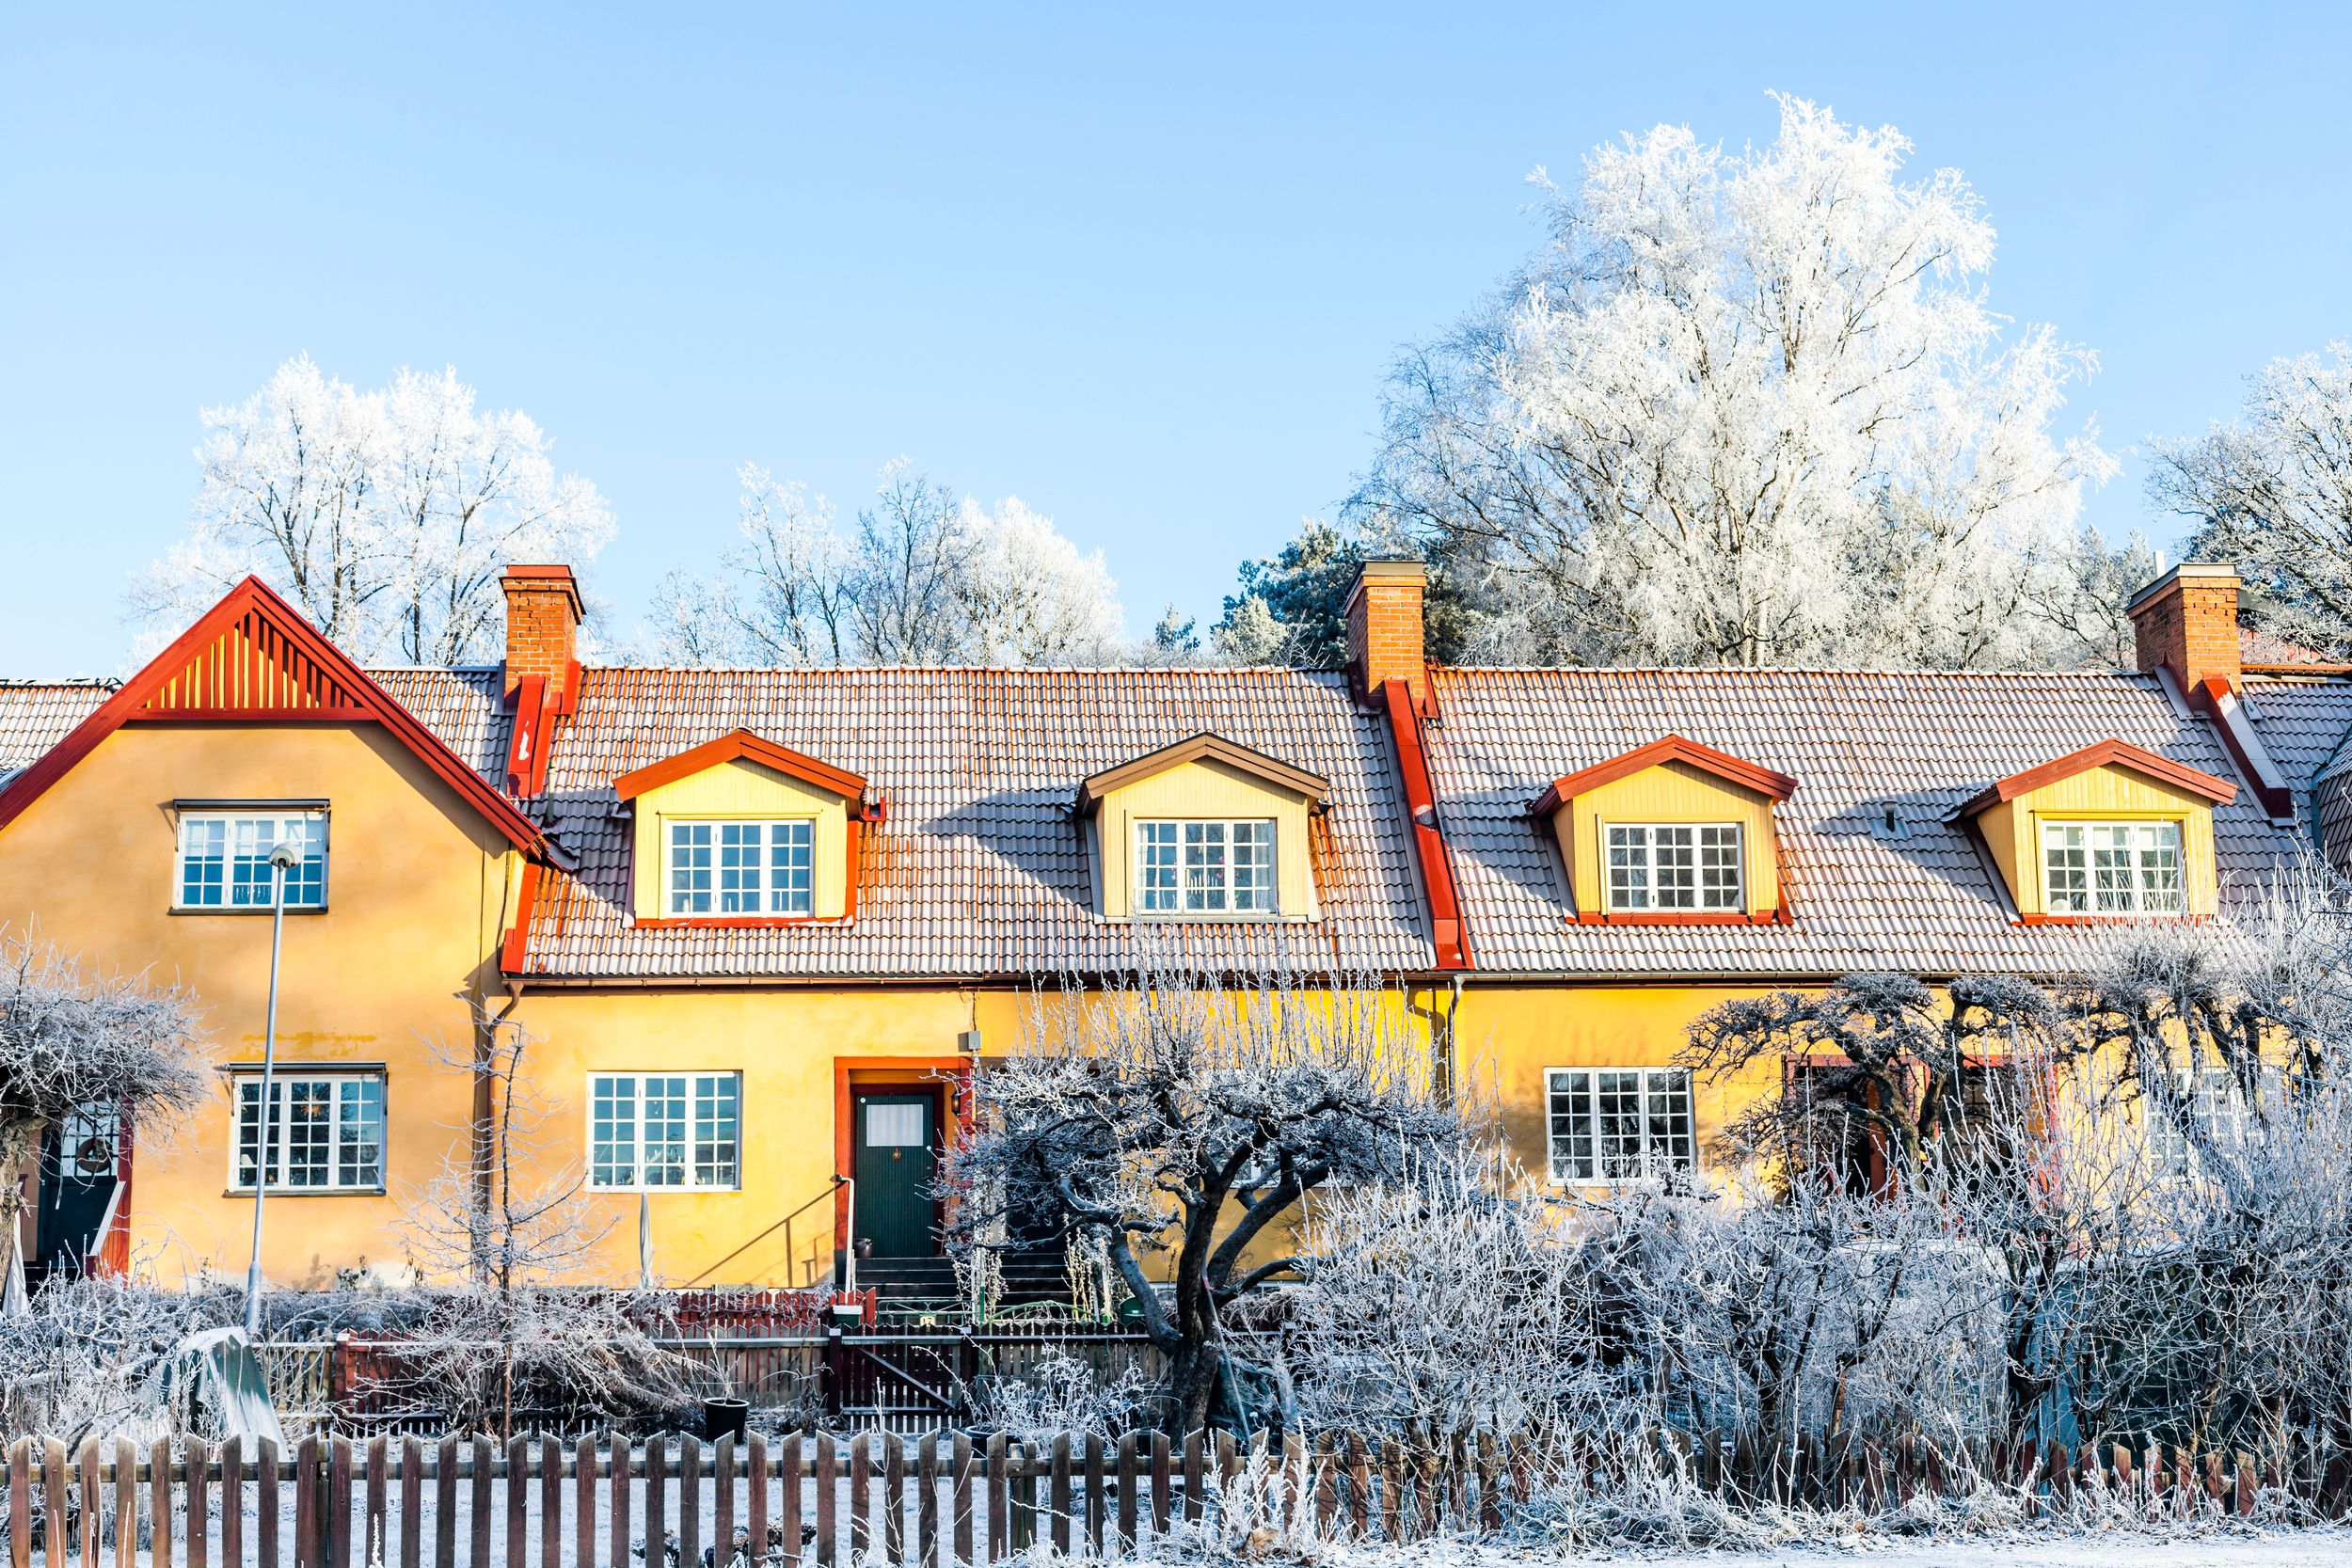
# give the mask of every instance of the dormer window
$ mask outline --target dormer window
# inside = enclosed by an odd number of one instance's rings
[[[1276,820],[1268,818],[1231,820],[1142,820],[1136,824],[1136,906],[1139,913],[1150,915],[1231,914],[1272,914],[1279,911]]]
[[[1741,832],[1738,823],[1694,824],[1608,825],[1609,906],[1613,911],[1736,911],[1742,909]]]
[[[1086,837],[1098,917],[1110,921],[1311,921],[1320,918],[1311,846],[1312,819],[1325,808],[1331,790],[1327,780],[1216,736],[1200,734],[1083,779],[1073,805]]]
[[[2020,922],[2200,918],[2217,913],[2219,889],[2215,862],[2214,811],[2235,799],[2233,783],[2112,738],[1995,782],[1960,806],[1954,819],[1968,823],[2013,903]]]
[[[1670,736],[1558,778],[1528,809],[1550,832],[1567,878],[1571,919],[1587,924],[1764,924],[1787,919],[1774,839],[1774,808],[1796,789],[1797,780],[1679,736]]]
[[[2177,915],[2185,911],[2180,823],[2176,821],[2139,822],[2042,822],[2047,911],[2060,914]]]
[[[639,924],[693,923],[771,925],[852,919],[863,834],[882,816],[882,803],[869,799],[863,778],[740,730],[616,778],[613,790],[635,816],[633,890]]]
[[[803,820],[669,822],[668,913],[678,918],[698,915],[807,915],[812,912],[815,821]]]

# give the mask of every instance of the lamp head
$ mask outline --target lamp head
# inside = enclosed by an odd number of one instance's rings
[[[301,863],[303,857],[300,847],[290,842],[279,842],[272,847],[268,857],[269,864],[282,872],[291,872]]]

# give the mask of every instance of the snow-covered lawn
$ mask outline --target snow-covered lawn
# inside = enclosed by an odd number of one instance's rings
[[[1270,1553],[1267,1562],[1312,1562],[1320,1568],[1504,1568],[1509,1565],[1620,1562],[1630,1568],[2344,1568],[2352,1562],[2352,1531],[2338,1529],[2164,1534],[2150,1532],[2001,1534],[1958,1539],[1897,1540],[1859,1536],[1850,1544],[1811,1544],[1766,1552],[1712,1552],[1565,1551],[1539,1546],[1438,1542],[1405,1547],[1340,1548],[1307,1558]]]

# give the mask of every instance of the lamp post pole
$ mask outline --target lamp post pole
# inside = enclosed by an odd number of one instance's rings
[[[271,849],[273,923],[269,977],[265,1019],[264,1052],[259,1092],[252,1244],[246,1290],[245,1330],[248,1342],[259,1343],[262,1329],[262,1258],[264,1203],[272,1169],[271,1130],[275,1044],[287,873],[299,863],[300,853],[294,845],[280,842]]]

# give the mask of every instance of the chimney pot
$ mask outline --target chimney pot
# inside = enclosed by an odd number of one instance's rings
[[[564,564],[511,564],[501,578],[506,603],[504,691],[511,701],[523,679],[533,675],[547,677],[549,698],[570,694],[577,666],[578,631],[582,616],[582,602],[571,569]]]
[[[2241,678],[2241,657],[2237,616],[2240,580],[2233,564],[2183,562],[2137,593],[2126,608],[2134,625],[2138,669],[2147,672],[2169,668],[2185,691],[2194,691],[2207,680],[2218,677],[2234,689]]]
[[[1363,703],[1391,680],[1405,680],[1418,707],[1426,702],[1424,624],[1425,565],[1418,561],[1383,559],[1363,561],[1344,604],[1347,637],[1347,668],[1354,695]]]

